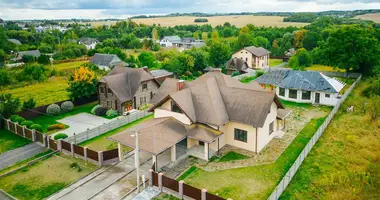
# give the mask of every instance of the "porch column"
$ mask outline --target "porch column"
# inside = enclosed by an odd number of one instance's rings
[[[119,161],[122,161],[124,159],[124,155],[122,146],[119,142],[118,144],[118,151]]]
[[[255,66],[256,64],[255,68],[258,68],[258,61],[259,57],[254,57],[255,59]]]
[[[152,157],[152,164],[156,165],[155,166],[154,172],[155,170],[155,173],[158,169],[157,157],[158,156],[154,155]]]
[[[204,143],[204,151],[205,155],[203,156],[205,156],[205,160],[207,160],[208,162],[209,158],[209,144],[208,143]]]
[[[174,144],[171,148],[171,161],[174,162],[176,161],[176,144]]]

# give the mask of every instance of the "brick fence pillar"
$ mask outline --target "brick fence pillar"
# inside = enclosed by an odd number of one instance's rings
[[[45,134],[41,134],[43,135],[43,143],[45,147],[48,147],[47,136]]]
[[[60,152],[62,152],[62,144],[61,140],[58,140],[57,143],[57,150]]]
[[[14,122],[14,131],[17,135],[18,133],[17,128],[18,122]]]
[[[161,192],[163,188],[162,187],[163,184],[162,179],[163,173],[159,173],[158,176],[158,185]]]
[[[71,143],[71,151],[72,157],[75,157],[74,149],[74,145],[75,144]]]
[[[149,174],[149,186],[152,187],[153,185],[153,170],[151,169],[148,170]]]
[[[202,200],[206,200],[206,196],[207,190],[206,189],[202,189]]]
[[[98,158],[100,167],[101,166],[103,166],[103,152],[98,152]]]
[[[32,140],[33,142],[37,142],[36,133],[36,132],[33,128],[32,133]],[[24,135],[24,137],[25,137],[25,136]]]
[[[23,137],[25,138],[26,137],[25,134],[25,126],[26,128],[25,124],[23,127],[22,125],[23,131]]]
[[[84,158],[86,162],[87,160],[87,147],[84,147]]]
[[[184,181],[182,180],[180,181],[179,182],[179,198],[182,199],[183,199],[183,187]]]

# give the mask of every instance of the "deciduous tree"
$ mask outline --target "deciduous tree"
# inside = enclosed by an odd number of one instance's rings
[[[69,97],[73,100],[89,99],[92,95],[96,94],[97,87],[96,86],[98,82],[97,78],[95,73],[87,68],[84,67],[80,67],[80,68],[74,71],[73,75],[71,75],[68,82],[69,84],[68,93],[69,91]]]

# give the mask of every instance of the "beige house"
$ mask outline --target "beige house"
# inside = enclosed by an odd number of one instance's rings
[[[237,52],[232,55],[232,59],[235,58],[239,58],[247,62],[249,68],[260,69],[266,68],[269,67],[270,51],[269,51],[264,48],[260,47],[250,46],[251,47],[246,47]]]
[[[275,93],[267,91],[258,84],[254,82],[247,84],[243,84],[227,75],[217,72],[208,72],[194,81],[188,82],[167,78],[156,93],[152,100],[154,105],[151,109],[154,113],[154,119],[140,124],[138,130],[141,135],[139,143],[140,149],[153,155],[153,160],[158,161],[156,156],[167,150],[171,152],[171,161],[174,162],[180,155],[179,148],[184,149],[183,154],[195,156],[207,160],[220,150],[224,145],[230,145],[258,153],[275,137],[282,137],[285,126],[285,119],[291,112],[286,110]],[[135,138],[130,135],[135,130],[128,130],[111,137],[113,141],[135,148]]]

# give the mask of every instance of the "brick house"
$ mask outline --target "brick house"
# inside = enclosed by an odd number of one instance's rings
[[[143,69],[136,68],[118,67],[114,67],[108,74],[99,81],[98,88],[98,94],[99,104],[104,107],[111,109],[116,110],[120,113],[123,114],[132,110],[151,103],[151,100],[159,87],[159,84],[152,75]]]

